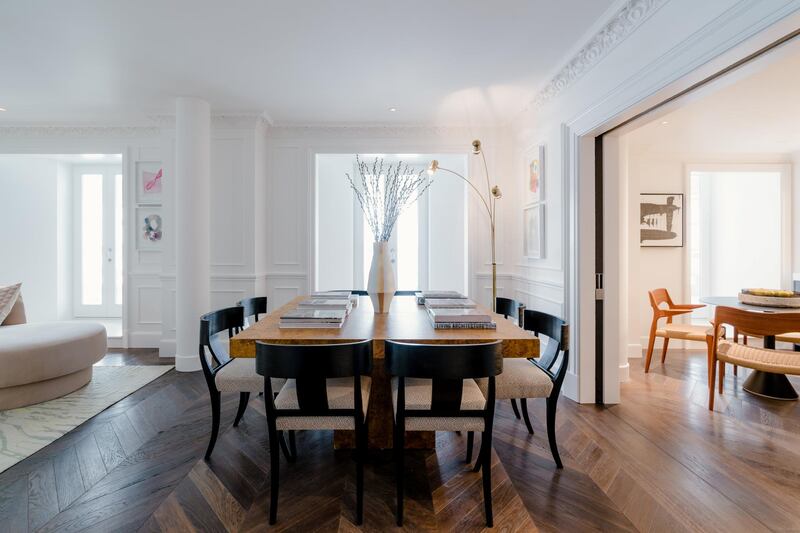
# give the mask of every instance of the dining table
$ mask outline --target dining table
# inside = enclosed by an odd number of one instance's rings
[[[497,329],[434,329],[425,306],[418,304],[416,296],[394,296],[388,313],[376,313],[368,296],[359,296],[356,303],[340,328],[283,328],[279,326],[281,316],[298,306],[308,296],[299,296],[265,316],[230,339],[230,353],[232,357],[255,357],[256,341],[277,344],[322,344],[355,342],[369,339],[373,340],[373,356],[372,381],[367,415],[369,448],[390,449],[392,445],[393,410],[390,378],[386,372],[384,364],[384,344],[386,340],[424,344],[468,344],[501,341],[501,353],[504,358],[513,357],[536,358],[540,352],[539,339],[510,320],[482,306],[476,307],[491,316]],[[406,432],[406,448],[434,448],[435,432]],[[354,432],[336,430],[334,434],[334,448],[354,448]]]
[[[798,400],[798,394],[785,374],[778,374],[756,370],[753,370],[743,384],[743,389],[749,393],[768,398],[782,400]],[[715,306],[722,306],[735,308],[752,312],[769,313],[795,313],[800,312],[798,308],[780,307],[774,307],[742,303],[736,296],[709,296],[700,298],[700,302]],[[764,349],[775,349],[776,343],[776,336],[763,336],[763,345]],[[799,345],[795,345],[796,352]],[[800,352],[797,357],[800,358]]]

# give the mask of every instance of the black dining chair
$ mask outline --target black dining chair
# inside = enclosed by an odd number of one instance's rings
[[[214,311],[202,316],[200,322],[199,356],[203,373],[209,390],[212,410],[212,431],[205,456],[206,460],[210,459],[219,432],[221,399],[221,392],[238,392],[240,396],[234,427],[238,426],[246,410],[251,393],[263,392],[263,379],[255,372],[255,358],[232,358],[229,353],[227,342],[229,338],[241,331],[244,324],[244,307],[235,306]],[[273,390],[280,390],[283,384],[283,380],[275,380],[272,384]]]
[[[547,337],[548,341],[539,359],[513,358],[505,358],[503,364],[503,374],[496,379],[496,396],[497,400],[520,399],[523,416],[529,433],[534,434],[527,410],[526,398],[546,398],[546,423],[550,448],[555,462],[558,468],[564,468],[557,447],[555,428],[556,407],[569,362],[569,329],[567,324],[559,318],[539,311],[525,310],[524,323],[525,329],[531,331],[538,337]],[[488,384],[483,380],[478,383],[483,391],[488,391]]]
[[[266,296],[261,296],[259,297],[251,297],[240,300],[236,305],[242,307],[245,320],[251,325],[249,322],[250,317],[253,317],[253,323],[258,322],[260,315],[263,315],[267,313],[268,303]]]
[[[486,524],[491,528],[493,523],[491,492],[491,440],[494,414],[495,392],[495,376],[502,372],[503,359],[500,354],[500,341],[483,344],[459,345],[427,345],[396,342],[386,340],[385,345],[385,363],[387,372],[391,377],[394,414],[394,452],[395,456],[397,496],[396,519],[398,527],[403,525],[404,477],[404,431],[482,431],[483,435],[478,461],[483,465],[483,484]],[[475,382],[475,378],[486,378],[488,386],[484,395]],[[468,444],[471,456],[471,439]]]
[[[502,297],[496,297],[496,313],[502,315],[506,318],[515,320],[519,327],[523,327],[525,306],[513,299]],[[519,409],[516,402],[516,399],[512,398],[510,401],[514,414],[517,419],[521,418]]]
[[[256,342],[256,371],[263,379],[269,441],[270,466],[270,502],[269,523],[274,525],[277,519],[279,480],[279,450],[283,431],[306,430],[354,430],[356,438],[356,523],[360,525],[363,520],[363,467],[366,456],[367,438],[367,426],[366,415],[370,396],[372,361],[372,340],[342,344],[282,345]],[[286,379],[286,383],[274,398],[270,384],[276,379]]]

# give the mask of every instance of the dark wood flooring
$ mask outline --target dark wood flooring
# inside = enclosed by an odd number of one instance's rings
[[[707,411],[705,356],[674,352],[645,377],[639,360],[632,360],[631,381],[623,386],[622,403],[613,407],[579,406],[563,398],[560,403],[557,431],[565,469],[555,470],[546,441],[543,401],[531,402],[536,435],[529,436],[506,402],[498,404],[492,468],[496,529],[504,531],[800,531],[800,404],[769,401],[750,396],[740,389],[746,370],[735,380],[729,371],[726,388],[713,413]],[[266,531],[269,470],[262,400],[253,399],[240,428],[231,428],[238,396],[223,395],[223,428],[211,462],[202,461],[211,421],[206,388],[201,373],[180,374],[173,371],[132,394],[34,455],[0,474],[0,531]],[[384,531],[394,529],[394,476],[390,455],[372,451],[365,475],[365,525],[354,527],[355,478],[350,451],[333,449],[331,432],[305,432],[298,435],[299,461],[289,466],[282,458],[280,504],[277,531]],[[471,473],[463,462],[466,437],[450,433],[439,433],[435,450],[407,452],[406,531],[476,531],[484,528],[480,475]],[[110,352],[102,364],[163,364],[153,351],[131,350]]]

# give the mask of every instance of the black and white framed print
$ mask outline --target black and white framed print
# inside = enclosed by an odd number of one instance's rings
[[[684,243],[684,205],[682,193],[640,193],[640,247],[682,247]]]

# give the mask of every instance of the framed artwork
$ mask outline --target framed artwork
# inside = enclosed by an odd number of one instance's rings
[[[535,203],[544,200],[545,161],[545,145],[538,145],[533,152],[527,159],[526,179],[525,190],[525,198],[526,204]]]
[[[540,259],[544,258],[544,212],[544,205],[540,203],[527,206],[523,209],[523,227],[524,231],[523,242],[524,249],[523,254],[526,258],[535,259]]]
[[[137,234],[136,242],[138,250],[157,250],[162,248],[163,228],[162,210],[160,206],[144,206],[136,208],[136,216],[135,227]]]
[[[156,162],[140,161],[136,163],[136,204],[162,204],[162,186],[163,168],[161,162]]]
[[[640,247],[684,247],[684,205],[682,193],[640,193]]]

